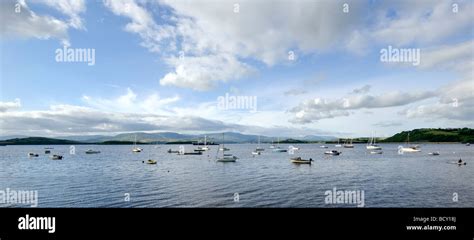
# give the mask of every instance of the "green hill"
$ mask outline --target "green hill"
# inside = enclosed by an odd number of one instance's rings
[[[0,144],[7,145],[66,145],[79,144],[83,144],[83,143],[75,141],[59,139],[48,138],[42,137],[28,137],[26,138],[17,138],[0,141]]]
[[[474,129],[467,128],[463,128],[443,129],[437,128],[439,129],[417,129],[410,131],[405,131],[398,133],[391,137],[382,140],[382,142],[406,142],[407,140],[408,132],[410,135],[410,142],[455,142],[470,143],[474,142]]]

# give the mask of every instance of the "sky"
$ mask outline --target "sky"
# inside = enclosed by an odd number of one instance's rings
[[[66,0],[2,0],[0,4],[0,135],[56,136],[85,135],[110,135],[133,131],[195,133],[231,131],[272,136],[300,137],[308,135],[328,135],[342,137],[378,136],[387,137],[401,131],[419,128],[441,128],[474,127],[474,1],[414,1],[262,0],[250,1],[170,0],[106,0],[102,1]],[[90,58],[80,58],[82,49]],[[68,54],[65,59],[61,58],[63,52]]]

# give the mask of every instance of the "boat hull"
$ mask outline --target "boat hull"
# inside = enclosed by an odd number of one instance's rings
[[[418,149],[408,148],[401,148],[401,151],[405,153],[413,153],[420,152],[422,151]]]
[[[372,146],[368,145],[370,146],[366,146],[366,149],[369,150],[382,150],[382,148],[378,146]]]
[[[217,162],[236,162],[237,158],[233,157],[235,158],[221,158],[217,159]]]

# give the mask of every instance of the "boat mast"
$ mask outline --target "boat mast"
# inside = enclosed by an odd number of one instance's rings
[[[224,158],[225,147],[224,140],[224,133],[222,133],[223,138],[222,143],[222,157]]]

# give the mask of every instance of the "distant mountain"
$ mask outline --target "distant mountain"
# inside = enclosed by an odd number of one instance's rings
[[[474,129],[467,128],[463,128],[443,129],[437,128],[439,129],[417,129],[409,131],[405,131],[396,134],[391,137],[382,140],[382,142],[403,142],[407,141],[408,133],[410,134],[410,142],[453,142],[474,143]]]
[[[65,140],[66,140],[82,142],[91,143],[96,142],[96,139],[106,138],[109,136],[99,135],[81,135],[77,136],[70,136],[58,137]]]
[[[136,135],[137,142],[141,142],[145,143],[150,142],[167,142],[181,140],[190,140],[196,138],[195,136],[176,133],[172,132],[152,133],[136,132],[138,133],[128,133],[120,134],[113,136],[106,136],[90,139],[89,141],[97,142],[112,141],[129,141],[133,142]]]
[[[95,135],[70,136],[60,137],[60,139],[39,137],[34,137],[14,138],[3,141],[3,144],[88,144],[129,144],[134,142],[136,137],[138,143],[165,143],[184,144],[198,141],[203,142],[206,135],[207,137],[207,142],[222,143],[222,133],[196,134],[198,135],[185,134],[181,134],[173,132],[149,133],[139,132],[134,133],[124,133],[113,136]],[[225,143],[254,143],[258,142],[259,135],[250,135],[234,132],[225,132]],[[334,140],[338,138],[327,136],[307,136],[303,138],[288,138],[280,137],[280,142],[303,143]],[[260,136],[260,141],[263,143],[277,142],[277,137]]]
[[[332,141],[336,140],[336,142],[338,138],[337,138],[333,136],[320,136],[312,135],[308,135],[302,138],[294,138],[296,139],[306,141],[312,141],[316,142],[321,141]]]

